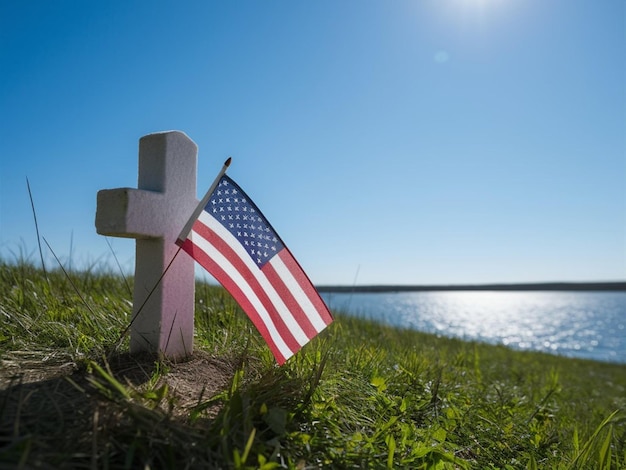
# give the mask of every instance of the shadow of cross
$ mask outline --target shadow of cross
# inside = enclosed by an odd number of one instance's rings
[[[177,256],[159,283],[160,277],[179,249],[175,242],[178,235],[197,205],[196,188],[197,145],[182,132],[171,131],[146,135],[139,140],[139,155],[138,188],[120,188],[99,191],[97,195],[96,230],[98,234],[136,239],[135,271],[130,352],[146,351],[162,354],[172,360],[184,359],[192,354],[194,319],[194,260],[185,254]]]

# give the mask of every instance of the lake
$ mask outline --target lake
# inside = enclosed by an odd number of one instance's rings
[[[517,349],[536,350],[566,356],[610,362],[626,363],[626,292],[554,291],[449,291],[445,292],[320,293],[331,310],[375,320],[386,324],[445,336],[505,345]]]

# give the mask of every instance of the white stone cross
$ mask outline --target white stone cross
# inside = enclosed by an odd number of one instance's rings
[[[195,287],[193,258],[180,252],[159,283],[160,277],[179,249],[175,242],[181,230],[197,206],[196,187],[197,145],[182,132],[173,131],[150,134],[142,137],[139,143],[139,154],[138,189],[122,188],[99,191],[97,195],[96,230],[101,235],[136,238],[135,270],[130,353],[142,351],[154,352],[176,361],[189,357],[193,350],[194,312],[194,299]]]

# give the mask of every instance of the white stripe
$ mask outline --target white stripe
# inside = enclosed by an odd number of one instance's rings
[[[310,340],[283,301],[281,297],[276,291],[273,285],[252,259],[241,244],[223,225],[207,212],[203,211],[199,217],[200,221],[210,228],[226,243],[233,249],[242,262],[246,265],[267,295],[269,299],[283,320],[298,344],[302,346]]]
[[[294,353],[286,344],[277,330],[268,313],[256,295],[251,287],[239,272],[217,248],[196,232],[192,230],[188,237],[196,247],[200,249],[217,264],[222,268],[225,272],[242,291],[244,295],[257,311],[262,321],[266,327],[274,343],[284,357],[289,359]]]
[[[288,288],[318,333],[323,330],[327,326],[318,311],[293,275],[289,269],[280,258],[279,256],[275,256],[269,261]]]

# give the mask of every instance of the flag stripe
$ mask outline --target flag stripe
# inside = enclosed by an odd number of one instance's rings
[[[216,247],[219,249],[224,248],[224,254],[242,274],[262,301],[281,334],[294,338],[298,345],[293,347],[297,349],[308,342],[310,338],[306,335],[297,319],[293,315],[275,286],[262,270],[259,270],[257,266],[247,253],[243,246],[236,239],[219,221],[206,212],[200,214],[199,220],[208,232],[200,234],[209,238],[213,232],[223,244]]]
[[[306,312],[294,295],[294,294],[279,275],[271,260],[270,262],[266,263],[262,269],[263,272],[278,291],[288,307],[309,339],[313,338],[319,331],[313,324],[309,318]],[[274,259],[278,259],[279,254],[274,257]]]
[[[182,247],[195,258],[206,270],[210,272],[239,303],[270,348],[279,365],[294,354],[285,343],[272,323],[264,321],[262,317],[264,309],[257,309],[254,304],[258,305],[259,301],[254,294],[250,295],[249,286],[245,283],[240,287],[237,276],[232,277],[229,273],[235,269],[224,269],[219,262],[219,254],[213,245],[203,238],[197,235],[193,229]]]
[[[269,337],[265,340],[277,343],[283,355],[290,356],[302,346],[294,337],[292,332],[274,308],[258,282],[260,271],[254,265],[254,270],[249,270],[244,261],[249,258],[246,254],[243,260],[218,234],[204,223],[211,223],[212,217],[204,212],[193,226],[193,242],[197,245],[221,267],[231,279],[237,283],[250,303],[250,308],[254,309],[254,314],[264,325],[269,333]],[[290,354],[279,344],[283,343]],[[230,233],[225,233],[226,238],[231,237]],[[250,315],[246,308],[242,305],[243,310]],[[221,284],[222,280],[215,276]]]
[[[276,273],[277,279],[291,295],[299,310],[303,313],[306,323],[311,325],[315,332],[319,332],[326,327],[326,323],[322,318],[322,314],[319,310],[319,306],[315,306],[310,300],[302,286],[297,280],[301,273],[301,269],[297,263],[293,262],[291,253],[285,248],[264,267],[265,270],[269,264]],[[324,304],[322,312],[326,310]],[[317,296],[317,291],[313,293]],[[311,285],[310,289],[314,289]]]
[[[293,354],[285,344],[279,345],[278,342],[273,341],[270,331],[265,327],[265,323],[260,319],[256,311],[247,297],[237,284],[211,257],[211,256],[195,242],[204,243],[198,240],[194,241],[194,234],[192,229],[187,238],[182,244],[182,248],[196,260],[201,265],[216,278],[237,301],[247,314],[268,345],[272,353],[280,365]]]
[[[315,288],[296,260],[290,253],[286,247],[281,254],[280,257],[289,273],[293,275],[295,281],[300,287],[303,293],[318,314],[320,314],[323,325],[318,331],[320,331],[332,322],[333,318],[325,304],[320,297]],[[285,250],[289,252],[289,256],[286,256]]]

